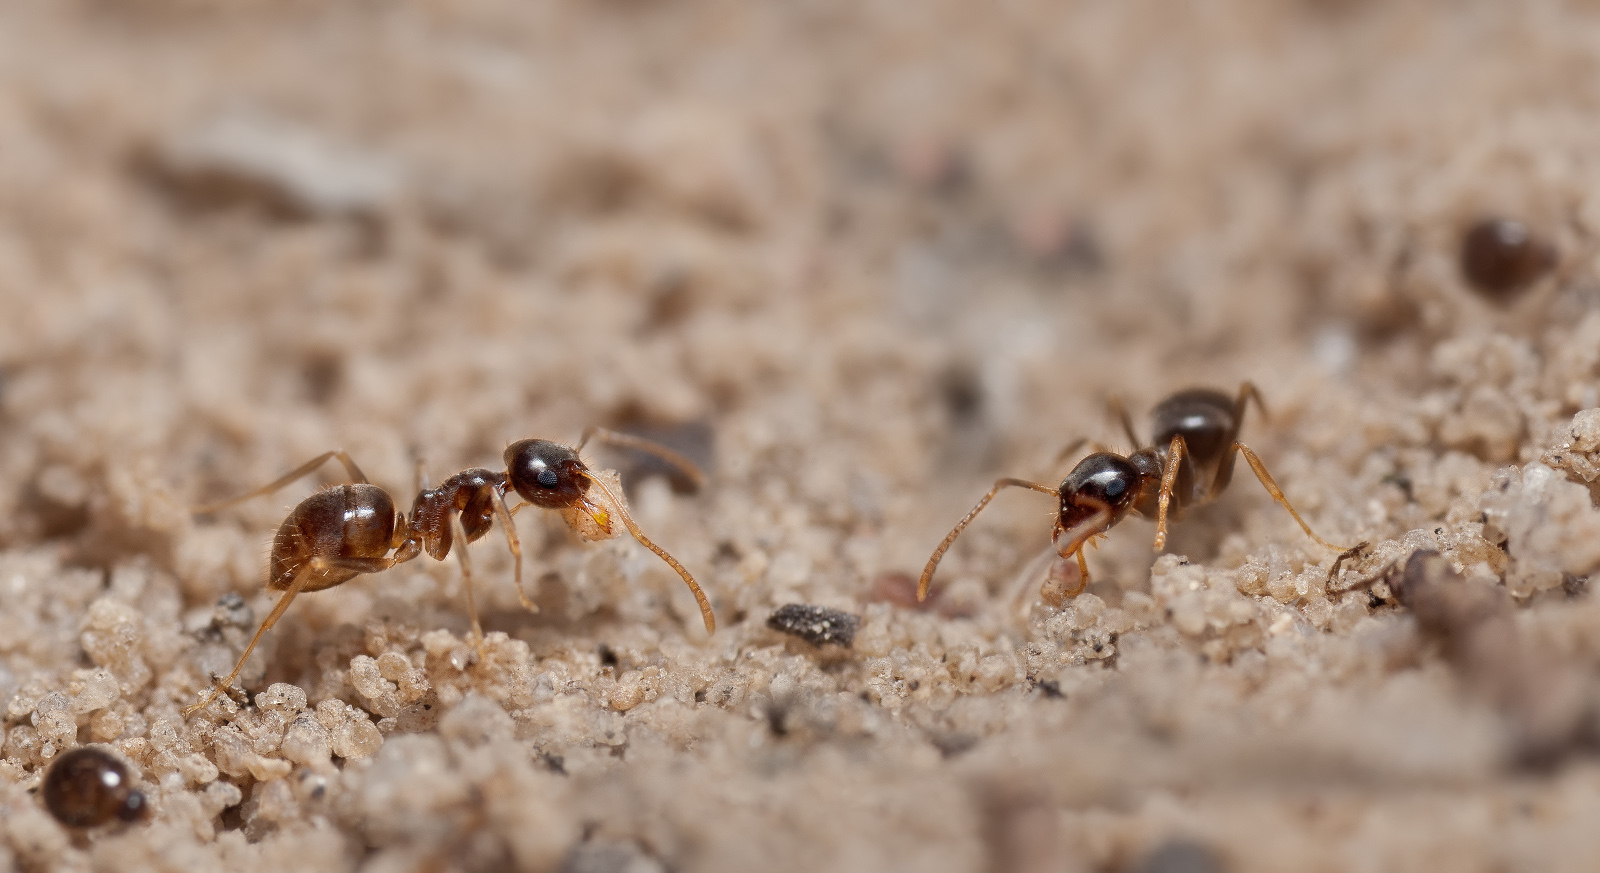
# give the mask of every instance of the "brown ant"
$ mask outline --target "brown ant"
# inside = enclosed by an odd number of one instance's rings
[[[1130,511],[1157,520],[1154,548],[1164,548],[1168,519],[1177,520],[1185,509],[1214,501],[1230,483],[1236,453],[1242,454],[1268,493],[1291,514],[1308,536],[1329,549],[1345,551],[1318,536],[1298,514],[1255,453],[1237,440],[1247,402],[1253,400],[1265,416],[1265,405],[1255,385],[1245,381],[1235,399],[1211,389],[1186,389],[1173,394],[1153,408],[1151,415],[1155,446],[1141,445],[1125,409],[1113,404],[1136,451],[1126,456],[1099,450],[1079,461],[1057,488],[1019,478],[1002,478],[947,535],[933,553],[919,580],[918,601],[925,599],[937,564],[959,534],[1002,488],[1016,486],[1058,496],[1060,507],[1053,526],[1052,541],[1062,559],[1076,555],[1081,582],[1065,596],[1077,596],[1088,584],[1090,577],[1082,546],[1117,524]],[[1062,458],[1086,442],[1080,439],[1061,453]]]
[[[681,469],[697,488],[704,476],[686,457],[651,441],[590,426],[574,449],[548,440],[528,439],[511,443],[504,452],[505,472],[474,468],[454,475],[435,488],[427,488],[420,462],[418,466],[418,492],[409,517],[397,511],[389,493],[368,481],[348,454],[340,449],[323,454],[263,487],[195,511],[204,515],[277,490],[337,457],[353,483],[328,487],[306,498],[284,519],[273,541],[267,587],[283,594],[225,679],[211,688],[183,713],[191,717],[213,699],[218,689],[230,687],[263,634],[274,625],[297,595],[332,588],[363,574],[380,572],[426,552],[433,559],[444,561],[455,542],[463,545],[457,549],[473,632],[481,648],[483,636],[473,597],[471,568],[465,545],[484,536],[498,519],[514,558],[517,591],[525,609],[539,611],[522,587],[522,553],[511,516],[525,504],[560,511],[568,525],[585,541],[619,536],[612,520],[614,515],[636,540],[659,556],[682,577],[697,601],[708,634],[716,628],[710,601],[687,570],[637,528],[618,492],[581,460],[578,453],[591,438],[651,453]],[[508,510],[504,498],[511,489],[526,502]]]

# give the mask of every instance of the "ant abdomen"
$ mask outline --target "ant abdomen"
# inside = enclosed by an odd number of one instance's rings
[[[313,567],[306,570],[306,564],[314,558],[383,559],[393,545],[397,517],[392,498],[381,488],[363,482],[333,487],[314,493],[296,506],[280,527],[274,539],[268,585],[271,590],[286,591],[294,584],[296,575],[304,570],[310,574],[300,587],[301,592],[317,591],[339,585],[359,575],[362,571],[341,567]]]

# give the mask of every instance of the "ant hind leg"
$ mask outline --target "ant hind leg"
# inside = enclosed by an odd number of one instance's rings
[[[368,480],[347,452],[341,449],[324,453],[267,484],[256,489],[223,501],[202,506],[191,511],[196,515],[209,514],[254,498],[272,493],[315,470],[330,459],[337,458],[354,484],[367,484]]]
[[[183,709],[181,714],[186,718],[193,716],[212,701],[219,690],[229,688],[237,678],[246,662],[261,638],[277,621],[284,613],[289,605],[300,592],[314,571],[320,568],[320,559],[313,558],[299,569],[289,587],[280,597],[273,610],[262,623],[238,659],[233,669],[226,678],[216,682],[201,695],[197,702]]]
[[[1342,552],[1350,550],[1345,547],[1332,544],[1315,533],[1290,503],[1257,455],[1250,448],[1235,440],[1229,451],[1230,456],[1236,451],[1243,455],[1260,482],[1274,500],[1285,508],[1308,536],[1323,546],[1332,550]]]

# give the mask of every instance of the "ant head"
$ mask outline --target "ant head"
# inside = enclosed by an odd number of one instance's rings
[[[1088,456],[1078,463],[1060,485],[1060,509],[1056,537],[1092,521],[1091,529],[1075,532],[1074,537],[1083,540],[1116,524],[1136,502],[1144,486],[1144,477],[1140,470],[1126,458],[1109,452],[1098,452]],[[1102,520],[1094,520],[1097,515],[1103,516]]]
[[[543,508],[563,508],[572,505],[586,493],[590,484],[587,469],[574,449],[546,440],[528,439],[512,443],[504,453],[510,484],[523,499]]]

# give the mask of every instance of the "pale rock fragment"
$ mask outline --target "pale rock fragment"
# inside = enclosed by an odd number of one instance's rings
[[[255,698],[256,705],[260,710],[297,712],[305,708],[307,701],[306,691],[296,686],[285,683],[275,683],[266,690],[257,694]]]
[[[161,179],[187,198],[218,206],[247,201],[277,213],[314,217],[367,216],[379,213],[394,203],[403,189],[400,169],[385,157],[344,144],[311,127],[255,109],[238,108],[221,113],[168,137],[153,148],[149,160]]]
[[[515,732],[515,725],[511,717],[500,705],[486,697],[474,692],[466,695],[460,702],[439,720],[439,735],[448,741],[457,742],[469,747],[477,747],[491,742],[511,740]]]
[[[117,680],[110,672],[104,669],[87,671],[78,671],[81,675],[77,683],[81,688],[72,702],[71,709],[74,714],[85,714],[110,706],[119,697],[120,692]]]
[[[1594,507],[1587,488],[1571,481],[1544,464],[1533,461],[1521,468],[1510,467],[1499,471],[1483,498],[1484,537],[1491,541],[1503,541],[1511,558],[1506,574],[1506,588],[1515,596],[1522,597],[1562,585],[1567,575],[1584,576],[1600,567],[1600,511]]]
[[[310,714],[302,714],[294,719],[286,729],[279,748],[283,756],[294,763],[316,768],[328,765],[332,751],[332,733]]]
[[[349,759],[362,759],[372,757],[384,744],[383,736],[376,725],[364,718],[352,718],[332,731],[332,752],[342,758]]]

